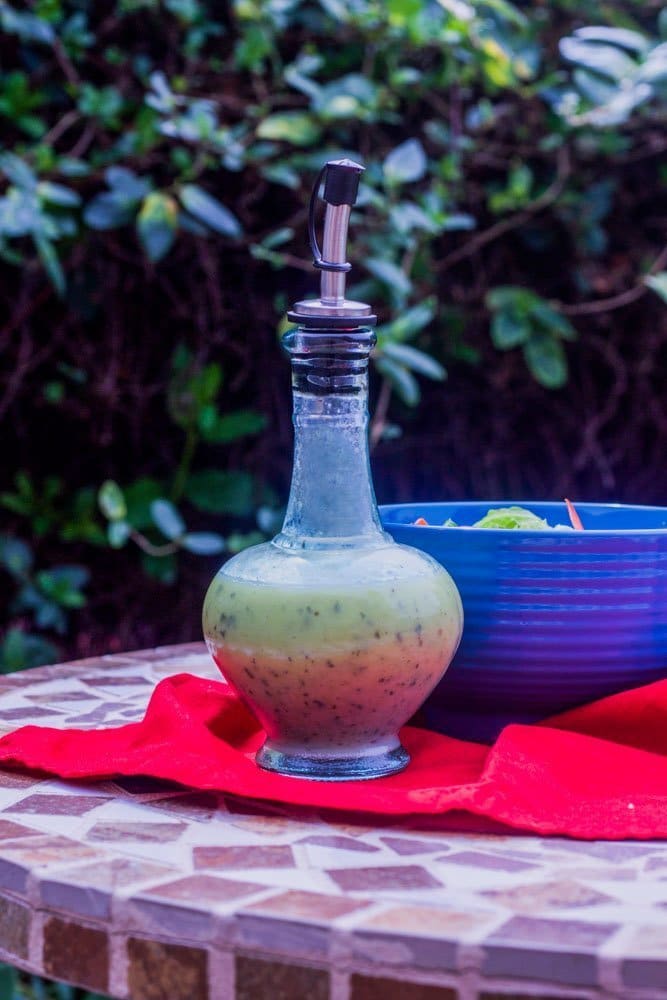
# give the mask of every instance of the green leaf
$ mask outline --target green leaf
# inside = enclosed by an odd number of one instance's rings
[[[34,578],[41,594],[61,607],[69,609],[76,609],[84,606],[86,602],[85,594],[81,593],[81,588],[88,582],[89,572],[85,567],[75,566],[59,566],[52,569],[38,572]]]
[[[257,138],[286,142],[299,146],[309,146],[315,144],[321,136],[321,127],[308,112],[290,111],[271,115],[261,121],[256,131]]]
[[[101,511],[106,518],[111,521],[121,521],[127,517],[127,505],[123,492],[120,487],[115,481],[107,480],[101,486],[98,493],[98,503]]]
[[[441,226],[442,230],[447,232],[454,231],[468,231],[476,228],[476,219],[471,215],[467,213],[451,213],[446,215]]]
[[[408,295],[412,287],[412,283],[409,277],[395,264],[389,260],[381,258],[370,258],[365,261],[366,268],[379,280],[397,295],[399,299]]]
[[[577,339],[577,333],[575,329],[566,317],[543,300],[538,300],[532,305],[531,314],[534,319],[551,333],[565,340],[572,341]]]
[[[49,203],[64,207],[75,207],[81,204],[81,198],[79,194],[66,186],[46,181],[40,181],[37,187],[37,194],[45,201]]]
[[[0,536],[0,564],[13,576],[19,579],[29,573],[33,563],[32,553],[28,545],[19,539],[11,536]]]
[[[127,508],[127,519],[133,527],[139,530],[144,530],[153,525],[150,508],[152,502],[165,494],[165,484],[151,477],[141,477],[134,482],[124,487],[123,491]]]
[[[519,286],[496,286],[487,293],[485,300],[487,308],[492,311],[501,310],[512,310],[523,315],[529,313],[536,301],[542,301],[531,291]]]
[[[431,322],[434,317],[436,308],[436,297],[429,297],[411,308],[401,312],[397,317],[389,323],[379,327],[377,331],[378,345],[382,346],[389,341],[394,342],[412,339],[417,333]]]
[[[55,36],[52,25],[42,18],[31,13],[20,12],[14,9],[7,3],[3,2],[0,6],[0,24],[5,32],[17,35],[21,39],[28,42],[34,42],[49,45],[53,43]]]
[[[105,178],[114,195],[127,203],[138,204],[151,189],[151,184],[149,179],[138,177],[135,172],[125,167],[117,166],[111,166],[105,172]]]
[[[587,26],[575,30],[574,35],[578,38],[591,42],[603,42],[638,53],[646,51],[650,45],[649,39],[639,32],[630,29],[605,26]]]
[[[243,517],[252,513],[255,505],[255,480],[251,475],[240,471],[225,471],[210,469],[193,473],[188,479],[185,490],[185,497],[201,511],[216,514],[227,514]]]
[[[114,520],[109,523],[107,529],[107,537],[110,546],[115,549],[122,548],[126,543],[132,531],[132,527],[126,520]]]
[[[390,152],[383,162],[383,171],[385,179],[391,184],[399,184],[418,181],[425,175],[427,167],[427,157],[421,142],[417,139],[408,139]]]
[[[667,271],[644,277],[644,283],[650,287],[655,292],[667,303]]]
[[[547,334],[533,333],[529,339],[523,346],[524,356],[529,369],[537,381],[546,388],[553,389],[561,388],[566,384],[568,375],[566,356],[560,340]]]
[[[218,534],[209,532],[200,532],[192,533],[188,532],[180,539],[179,543],[181,547],[194,554],[201,555],[211,555],[224,551],[225,547],[225,542],[222,536]]]
[[[39,232],[33,233],[33,239],[41,261],[58,295],[62,297],[64,294],[66,285],[65,278],[56,250],[52,242]]]
[[[415,407],[420,399],[420,392],[418,383],[410,371],[402,365],[387,357],[381,357],[375,360],[375,367],[382,376],[387,379],[401,400],[409,407]]]
[[[180,189],[179,196],[180,200],[185,209],[198,220],[204,223],[211,229],[225,236],[236,238],[242,234],[242,228],[238,220],[233,213],[216,199],[197,185],[189,184]]]
[[[423,0],[385,0],[387,12],[389,17],[390,23],[398,27],[406,24],[418,15],[423,6]]]
[[[411,370],[436,381],[443,381],[447,374],[445,368],[434,358],[424,352],[406,344],[389,342],[382,349],[383,356],[399,363]]]
[[[186,527],[184,522],[180,514],[174,504],[164,498],[160,498],[153,501],[150,506],[151,516],[155,525],[161,533],[171,541],[181,537],[185,533]]]
[[[84,209],[83,217],[86,224],[91,229],[104,231],[116,228],[127,224],[132,216],[132,206],[118,197],[115,192],[102,192],[94,197]]]
[[[170,196],[157,191],[146,195],[137,219],[137,229],[141,243],[147,255],[151,261],[156,262],[163,258],[172,247],[178,227],[178,206],[176,201]]]
[[[59,651],[55,645],[39,636],[29,634],[18,628],[10,628],[0,644],[0,669],[4,674],[56,662],[59,658]],[[12,997],[13,994],[0,993],[2,997]]]
[[[0,170],[12,184],[21,189],[31,191],[35,189],[38,182],[37,177],[32,169],[26,162],[16,155],[10,152],[5,152],[0,155]]]
[[[45,383],[43,390],[43,395],[46,401],[53,405],[59,405],[65,397],[65,386],[63,382],[59,380],[53,380]]]
[[[210,403],[214,401],[221,387],[223,380],[223,373],[220,364],[216,362],[212,362],[202,367],[200,371],[193,374],[190,380],[190,388],[197,400],[201,404]]]
[[[266,425],[266,417],[262,414],[249,410],[240,410],[222,416],[216,415],[216,419],[210,422],[200,423],[200,428],[205,439],[210,443],[220,444],[233,442],[243,437],[256,434],[262,431]]]
[[[637,63],[623,51],[615,46],[586,41],[576,37],[568,37],[561,39],[559,47],[562,56],[569,61],[605,76],[617,82],[632,79],[638,68]]]
[[[511,310],[500,310],[493,316],[491,324],[491,338],[495,347],[500,350],[508,350],[525,343],[529,338],[531,331],[530,323],[526,319],[525,315],[521,315]]]
[[[550,526],[546,520],[542,519],[527,509],[517,506],[509,506],[511,507],[490,509],[484,516],[471,526],[475,528],[492,529],[537,530],[549,530]]]

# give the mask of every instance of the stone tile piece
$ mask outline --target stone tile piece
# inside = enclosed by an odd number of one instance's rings
[[[507,857],[498,854],[473,851],[462,851],[454,854],[439,856],[435,860],[439,862],[458,865],[470,866],[475,868],[512,873],[536,869],[536,865],[530,862],[526,862],[515,858]]]
[[[261,891],[264,887],[258,884],[229,879],[203,874],[197,874],[181,878],[142,890],[142,895],[190,903],[223,903],[241,898]]]
[[[108,988],[109,972],[109,942],[107,934],[103,931],[67,921],[55,916],[49,916],[44,923],[43,956],[42,962],[45,973],[49,977],[74,983],[92,990],[104,991]]]
[[[558,850],[566,853],[583,854],[602,859],[620,862],[638,859],[655,852],[655,847],[650,845],[643,845],[620,842],[592,841],[580,841],[557,839],[543,839],[540,846],[549,850]]]
[[[525,978],[575,986],[594,986],[597,982],[597,949],[618,929],[618,925],[577,920],[557,920],[516,916],[490,934],[484,942],[485,955],[481,971],[483,975]]]
[[[209,1000],[207,953],[203,949],[157,942],[131,936],[127,943],[128,963],[128,989],[131,1000]],[[231,996],[223,983],[216,983],[221,998]]]
[[[537,943],[550,942],[556,946],[569,947],[579,946],[589,949],[595,949],[607,940],[618,928],[615,924],[566,920],[542,919],[519,916],[512,918],[492,933],[486,941],[520,942],[527,945]]]
[[[119,710],[124,706],[118,702],[105,702],[100,704],[90,711],[69,716],[66,721],[68,725],[78,728],[88,728],[113,718],[118,715]]]
[[[116,890],[135,884],[168,877],[174,870],[146,861],[129,858],[115,858],[92,865],[85,865],[65,869],[51,875],[47,874],[40,880],[39,891],[41,902],[49,908],[91,919],[110,920],[112,911],[112,893]]]
[[[647,859],[644,868],[645,871],[649,872],[667,868],[667,855],[660,855],[662,856],[651,857]]]
[[[42,832],[8,820],[0,820],[0,841],[11,840],[18,838],[41,836]]]
[[[456,990],[450,987],[415,983],[385,978],[378,978],[354,973],[351,977],[350,992],[350,1000],[457,1000],[458,995]]]
[[[624,985],[631,988],[639,988],[659,990],[662,997],[667,982],[667,926],[645,925],[636,928],[626,946],[627,954],[632,955],[621,962],[621,974]]]
[[[3,812],[27,813],[57,816],[61,815],[74,816],[81,816],[104,804],[110,800],[108,796],[87,795],[85,796],[62,794],[35,793],[4,809]]]
[[[187,827],[185,823],[168,823],[107,821],[97,823],[89,830],[86,836],[88,841],[94,841],[114,843],[135,842],[144,842],[167,843],[177,840]]]
[[[87,676],[80,678],[81,682],[86,685],[91,687],[104,689],[108,688],[132,686],[144,687],[148,687],[149,683],[146,678],[140,675],[106,674],[102,675]]]
[[[325,970],[312,967],[265,960],[237,954],[235,964],[235,981],[236,985],[235,1000],[302,1000],[329,1000],[329,973]]]
[[[28,959],[29,935],[31,916],[31,910],[16,900],[0,897],[0,948],[11,956],[23,959]]]
[[[480,895],[518,912],[537,914],[555,908],[578,908],[616,902],[613,897],[573,880],[562,880],[533,884],[531,883],[500,890],[484,890]]]
[[[15,860],[31,867],[71,861],[87,858],[99,857],[99,851],[67,837],[43,835],[37,837],[23,838],[18,840],[3,842],[2,847],[2,855],[3,859]]]
[[[497,917],[491,912],[480,910],[449,909],[405,904],[400,906],[395,906],[364,918],[357,928],[355,933],[366,929],[383,930],[421,936],[425,935],[440,940],[446,938],[453,940],[469,931],[497,921]]]
[[[6,709],[0,709],[0,719],[10,721],[25,719],[29,718],[31,719],[64,714],[59,709],[36,707],[33,705],[27,705]]]
[[[389,836],[383,836],[379,840],[397,854],[403,856],[407,856],[430,853],[434,853],[438,851],[446,851],[450,849],[449,845],[444,842],[419,840],[412,838]]]
[[[569,879],[590,881],[619,882],[637,881],[638,873],[634,867],[624,867],[617,865],[604,865],[596,866],[576,865],[572,867],[559,866],[560,873]]]
[[[368,906],[368,901],[347,899],[343,897],[296,890],[289,890],[245,906],[242,912],[251,913],[323,923],[331,921]]]
[[[335,835],[328,835],[311,835],[298,841],[299,843],[338,850],[342,850],[371,853],[377,852],[381,849],[376,846],[350,837]]]
[[[621,968],[622,981],[627,987],[659,990],[660,994],[650,994],[664,996],[664,990],[667,983],[667,960],[641,958],[643,959],[631,959],[623,961]]]
[[[20,773],[16,773],[4,770],[0,770],[0,788],[25,788],[40,784],[46,779],[42,776]]]
[[[472,931],[479,936],[499,920],[494,913],[478,910],[457,910],[405,904],[362,918],[352,933],[352,945],[354,953],[359,959],[382,963],[387,966],[397,965],[434,970],[455,970],[457,966],[458,941]]]
[[[442,887],[443,883],[422,867],[414,865],[366,868],[334,869],[326,870],[329,877],[344,891],[371,891],[400,889],[428,889]]]
[[[286,835],[295,836],[301,832],[306,833],[313,829],[313,823],[306,821],[301,821],[296,817],[276,816],[239,816],[231,819],[231,827],[246,833],[274,839]]]
[[[31,695],[29,694],[24,695],[27,701],[37,704],[45,704],[69,702],[88,701],[94,700],[98,695],[75,688],[73,689],[62,689],[48,693]]]
[[[196,869],[220,869],[291,868],[295,867],[294,855],[291,848],[287,845],[235,845],[233,846],[198,846],[193,849],[194,865]]]
[[[220,808],[217,794],[206,792],[193,792],[157,799],[151,799],[149,807],[190,820],[201,822],[210,820]]]

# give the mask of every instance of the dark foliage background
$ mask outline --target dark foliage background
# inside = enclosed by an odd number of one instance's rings
[[[651,0],[510,3],[505,0],[239,0],[227,6],[203,0],[45,0],[13,5],[3,2],[0,95],[0,302],[2,460],[0,502],[3,524],[1,594],[8,611],[1,655],[4,670],[50,659],[196,638],[204,589],[221,557],[271,532],[288,489],[291,444],[289,376],[278,342],[286,306],[317,286],[304,237],[307,200],[316,170],[329,156],[354,155],[368,167],[353,224],[354,295],[374,302],[382,322],[372,382],[373,465],[379,500],[551,497],[665,503],[667,296],[665,121],[667,21]]]

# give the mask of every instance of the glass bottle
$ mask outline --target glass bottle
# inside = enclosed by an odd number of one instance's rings
[[[282,340],[291,360],[295,438],[293,472],[289,501],[282,530],[271,542],[249,548],[225,563],[209,587],[204,606],[204,632],[209,650],[220,670],[257,716],[268,736],[257,756],[258,766],[286,774],[328,780],[371,778],[400,771],[409,761],[397,733],[437,684],[456,651],[462,630],[462,607],[454,582],[438,563],[419,551],[396,543],[381,528],[371,477],[368,448],[367,362],[375,340],[369,306],[344,300],[344,251],[350,207],[354,200],[360,167],[345,160],[327,164],[324,197],[328,204],[348,210],[341,230],[330,217],[325,224],[324,261],[310,229],[316,260],[324,264],[321,299],[297,304],[291,316],[300,324]],[[343,266],[326,272],[328,264]]]

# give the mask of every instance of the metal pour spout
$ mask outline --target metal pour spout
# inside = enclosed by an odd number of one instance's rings
[[[346,257],[347,238],[351,206],[346,204],[335,206],[328,203],[325,216],[322,252],[323,259],[333,263],[345,263]],[[321,300],[324,305],[340,306],[345,298],[346,279],[345,272],[324,269],[321,276]]]
[[[350,301],[345,298],[346,274],[352,267],[346,260],[347,240],[351,209],[357,198],[360,177],[364,167],[348,158],[326,162],[316,181],[311,196],[309,212],[309,238],[314,260],[314,266],[322,271],[320,299],[298,301],[288,315],[289,319],[302,325],[321,328],[342,327],[349,328],[358,325],[372,325],[376,320],[368,304]],[[324,178],[322,199],[326,204],[322,247],[320,251],[315,228],[315,215],[320,185]]]

